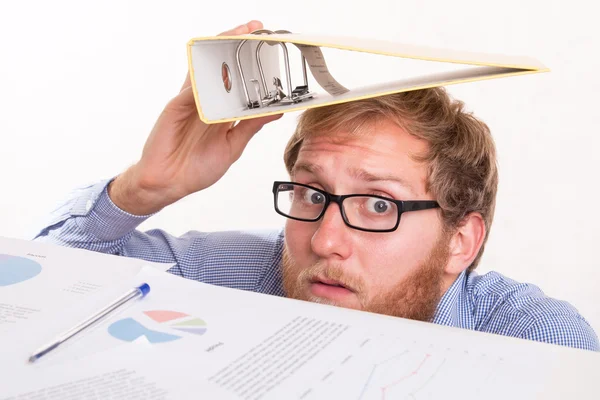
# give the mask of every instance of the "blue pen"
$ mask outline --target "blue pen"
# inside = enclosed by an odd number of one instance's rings
[[[56,340],[49,344],[40,348],[29,357],[29,362],[32,363],[59,346],[68,340],[108,315],[113,311],[138,297],[143,298],[150,292],[150,286],[146,283],[145,283],[131,290],[101,310],[97,313],[68,331],[59,336]]]

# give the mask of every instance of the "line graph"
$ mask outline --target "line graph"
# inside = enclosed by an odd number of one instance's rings
[[[447,360],[443,359],[434,372],[422,385],[413,392],[408,394],[412,400],[416,400],[416,394],[422,390],[424,388],[433,380]]]
[[[369,374],[357,400],[373,399],[377,398],[382,400],[386,400],[390,398],[399,398],[399,396],[409,396],[414,398],[417,393],[430,383],[433,379],[441,367],[447,360],[431,354],[408,350],[404,351],[374,364]]]
[[[405,380],[418,374],[422,367],[427,361],[431,356],[430,354],[426,354],[422,361],[421,362],[416,369],[412,371],[408,374],[387,385],[382,387],[381,389],[382,393],[382,400],[385,400],[386,391],[394,386],[395,386],[401,383]]]
[[[327,367],[315,377],[315,383],[309,388],[303,388],[298,398],[304,400],[310,400],[322,398],[339,398],[361,400],[421,400],[443,398],[479,398],[489,386],[497,382],[504,369],[508,368],[500,355],[481,351],[477,348],[433,344],[429,342],[413,340],[408,341],[401,337],[393,337],[382,335],[364,340],[354,348],[348,348],[349,352]],[[456,384],[464,381],[467,376],[470,385]]]
[[[359,397],[359,400],[361,400],[365,392],[369,385],[374,374],[378,367],[405,355],[409,351],[404,351],[406,352],[401,353],[390,358],[380,363],[374,365],[363,388]]]

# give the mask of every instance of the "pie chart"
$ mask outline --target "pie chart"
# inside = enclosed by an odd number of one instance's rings
[[[204,320],[178,311],[161,310],[143,311],[144,316],[138,319],[142,320],[148,318],[153,321],[160,324],[160,329],[150,329],[136,318],[127,318],[121,319],[115,322],[108,327],[108,333],[115,338],[124,341],[131,342],[144,335],[150,343],[162,343],[177,340],[189,335],[203,335],[207,330],[207,326]]]
[[[41,265],[35,261],[27,258],[4,254],[0,254],[0,286],[7,286],[17,284],[28,280],[38,275],[42,269]]]

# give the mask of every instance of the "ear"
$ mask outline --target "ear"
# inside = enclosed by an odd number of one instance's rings
[[[449,260],[444,272],[449,274],[457,275],[469,267],[477,255],[484,241],[486,233],[485,224],[481,214],[474,212],[466,216],[457,228],[450,241],[449,248]]]

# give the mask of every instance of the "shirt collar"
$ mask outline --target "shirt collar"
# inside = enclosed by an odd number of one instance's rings
[[[449,326],[455,326],[465,328],[471,328],[473,324],[472,314],[470,310],[466,287],[468,274],[465,269],[458,277],[442,297],[436,309],[432,322],[437,324]]]

